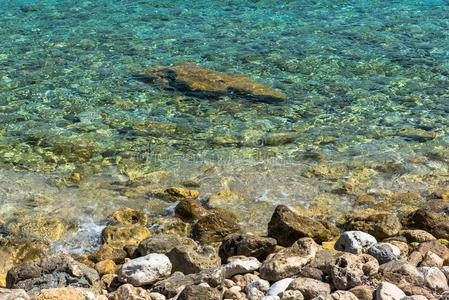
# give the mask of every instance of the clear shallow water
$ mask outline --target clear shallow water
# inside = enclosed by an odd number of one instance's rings
[[[448,157],[449,129],[449,3],[445,1],[283,1],[172,1],[1,1],[0,24],[0,188],[1,218],[7,221],[44,213],[70,217],[75,225],[93,222],[97,224],[114,209],[123,205],[145,208],[151,214],[169,213],[171,205],[146,194],[129,195],[130,186],[162,188],[193,178],[199,179],[204,200],[213,192],[230,190],[240,197],[216,204],[246,215],[245,222],[251,230],[262,230],[274,205],[280,203],[317,207],[332,216],[348,210],[359,195],[370,194],[394,208],[405,210],[432,199],[435,191],[446,188],[449,172]],[[284,92],[289,99],[281,104],[254,103],[241,99],[204,100],[162,90],[137,80],[134,75],[153,65],[165,65],[188,60],[219,71],[243,74]],[[83,174],[82,182],[74,186],[64,180],[72,171]],[[397,200],[396,193],[415,192],[421,196],[409,202]],[[57,200],[30,206],[29,200],[37,195],[49,196]],[[155,171],[168,171],[163,178],[149,180]]]

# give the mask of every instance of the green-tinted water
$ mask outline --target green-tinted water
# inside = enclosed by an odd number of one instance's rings
[[[122,205],[146,208],[151,214],[169,213],[170,205],[145,194],[129,197],[129,178],[137,185],[161,188],[194,178],[199,179],[204,200],[210,193],[229,190],[239,195],[238,200],[229,199],[218,204],[246,214],[251,228],[259,230],[275,204],[282,203],[317,206],[335,215],[348,209],[357,197],[369,193],[379,201],[394,199],[395,192],[417,192],[421,196],[408,203],[394,203],[405,208],[433,198],[435,191],[446,187],[449,173],[448,157],[449,99],[449,4],[445,1],[103,1],[4,1],[0,3],[0,149],[0,188],[1,218],[7,221],[48,212],[70,217],[75,225],[93,221],[98,223],[115,208]],[[220,71],[243,74],[286,93],[289,99],[281,104],[254,103],[241,99],[204,100],[160,89],[135,79],[135,75],[147,67],[189,61]],[[74,187],[64,178],[73,172],[80,172],[84,179]],[[55,200],[35,205],[28,204],[35,195],[47,196]],[[154,176],[155,171],[168,171],[167,176]]]

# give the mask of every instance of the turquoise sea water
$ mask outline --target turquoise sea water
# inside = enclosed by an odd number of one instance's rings
[[[274,206],[280,203],[318,208],[333,217],[356,206],[355,199],[368,193],[380,202],[388,202],[388,208],[406,210],[434,199],[436,192],[446,188],[449,175],[449,1],[158,1],[48,1],[0,1],[0,127],[0,219],[7,223],[43,214],[63,217],[72,226],[63,243],[71,244],[78,230],[90,236],[89,230],[117,207],[124,205],[143,208],[150,214],[169,214],[173,205],[159,199],[147,190],[160,189],[194,179],[199,182],[203,202],[212,193],[229,190],[236,195],[210,204],[228,208],[242,216],[242,224],[252,230],[262,230]],[[171,91],[165,91],[138,80],[135,75],[153,65],[168,65],[180,62],[194,62],[204,67],[233,74],[242,74],[285,93],[289,99],[278,105],[224,97],[217,100],[199,99]],[[73,183],[69,178],[73,172],[81,173],[82,181]],[[397,193],[415,193],[404,202]],[[48,200],[35,202],[37,196]]]

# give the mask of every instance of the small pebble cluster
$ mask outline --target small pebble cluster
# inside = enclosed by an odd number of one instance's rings
[[[192,197],[192,192],[184,192],[175,209],[175,216],[151,219],[141,211],[125,208],[114,213],[102,236],[103,243],[96,252],[77,257],[62,253],[51,253],[36,260],[27,260],[10,268],[6,276],[6,288],[0,289],[0,299],[55,299],[168,300],[205,299],[266,300],[359,299],[366,300],[449,299],[449,250],[448,246],[449,228],[448,216],[441,212],[431,212],[423,209],[401,216],[392,213],[376,212],[363,216],[350,216],[336,226],[324,221],[300,215],[282,204],[276,208],[267,227],[267,236],[244,233],[228,212],[204,207]]]

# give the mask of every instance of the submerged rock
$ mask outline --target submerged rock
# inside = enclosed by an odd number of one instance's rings
[[[314,220],[311,218],[299,215],[290,210],[286,205],[278,205],[275,210],[268,225],[268,236],[276,239],[279,245],[285,246],[289,246],[299,239],[305,237],[313,238],[316,242],[320,243],[326,241],[332,240],[332,238],[339,234],[338,229],[327,223]]]
[[[167,88],[174,89],[189,95],[202,98],[217,98],[221,96],[236,96],[258,101],[269,102],[277,102],[285,100],[286,96],[282,93],[274,90],[262,84],[258,83],[247,77],[240,75],[231,75],[203,68],[193,63],[182,63],[167,67],[154,67],[147,70],[146,72],[150,77],[151,82],[163,85]]]

